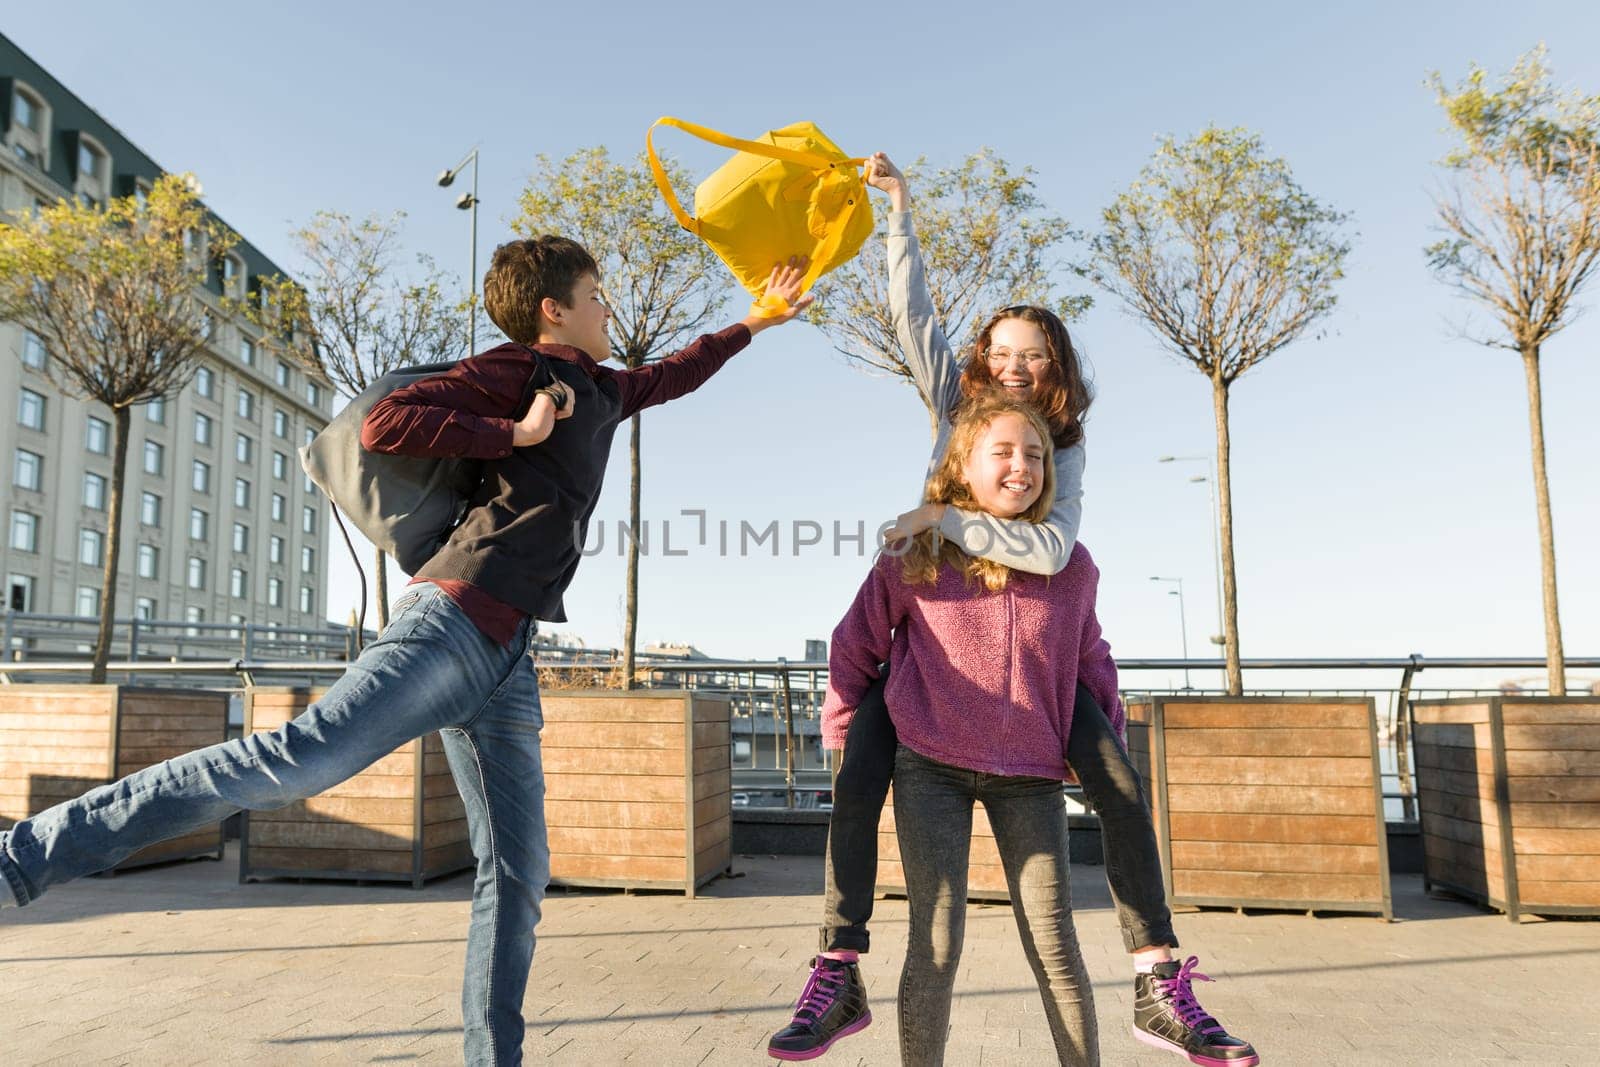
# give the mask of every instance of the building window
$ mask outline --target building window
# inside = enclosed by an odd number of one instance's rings
[[[191,540],[204,542],[208,539],[209,517],[206,511],[196,508],[192,508],[190,517],[189,534]]]
[[[100,589],[93,587],[81,586],[77,588],[76,603],[76,614],[81,617],[97,617],[100,612]]]
[[[41,489],[43,457],[24,449],[17,449],[15,458],[14,475],[14,485],[19,488],[37,491]]]
[[[210,465],[197,459],[193,464],[192,479],[192,487],[194,491],[201,493],[210,493]]]
[[[19,423],[26,428],[41,431],[45,430],[46,412],[46,397],[25,387],[20,390],[19,409]]]
[[[287,457],[284,453],[277,451],[273,451],[272,470],[274,479],[281,481],[286,480],[288,467]]]
[[[250,504],[251,483],[247,480],[242,478],[236,478],[235,482],[234,501],[235,506],[241,508],[248,508]]]
[[[311,614],[314,610],[314,588],[308,585],[303,585],[300,589],[300,612],[303,614]]]
[[[272,577],[268,579],[268,602],[271,607],[283,607],[283,582],[278,578]]]
[[[199,632],[198,624],[204,623],[205,617],[205,611],[201,607],[190,605],[185,608],[185,621],[190,624],[185,630],[186,636],[197,636]]]
[[[165,409],[166,405],[165,398],[157,397],[148,402],[146,406],[146,413],[147,421],[156,424],[165,424]]]
[[[289,434],[289,415],[282,409],[274,409],[273,430],[276,437],[287,439]]]
[[[244,554],[249,552],[249,527],[245,524],[235,522],[232,528],[232,552]]]
[[[315,428],[307,426],[304,431],[304,443],[307,447],[312,444],[316,436],[317,432]]]
[[[110,156],[98,142],[80,132],[78,138],[77,170],[75,191],[98,201],[107,200],[111,168]]]
[[[287,389],[290,385],[291,379],[291,368],[289,364],[282,360],[276,362],[276,381],[279,387]]]
[[[197,370],[195,378],[195,388],[198,396],[209,399],[214,398],[215,380],[213,372],[207,367],[202,367]]]
[[[247,595],[248,578],[247,573],[244,569],[236,567],[230,570],[230,595],[235,599],[244,599]]]
[[[10,141],[15,156],[43,170],[47,165],[47,149],[50,139],[50,109],[43,99],[21,83],[13,80]]]
[[[280,494],[274,493],[271,499],[271,517],[274,522],[282,522],[286,521],[286,497]]]
[[[202,557],[190,556],[188,562],[187,579],[189,588],[200,590],[205,589],[206,562]]]
[[[38,536],[40,520],[39,516],[25,511],[13,510],[11,524],[10,547],[15,550],[32,553],[37,553]]]
[[[316,508],[309,506],[303,507],[303,517],[302,528],[304,533],[313,534],[316,532]]]
[[[243,295],[244,263],[237,256],[230,254],[223,257],[221,271],[224,293],[229,296],[236,297]]]
[[[135,599],[135,618],[141,621],[152,621],[157,617],[158,609],[157,601],[153,598],[141,596]]]
[[[80,564],[92,566],[98,566],[104,563],[104,554],[105,536],[101,531],[88,528],[80,528],[79,559]]]
[[[35,580],[32,576],[15,574],[10,574],[8,578],[8,606],[12,611],[21,612],[27,612],[32,610],[34,599]]]
[[[144,443],[143,462],[143,468],[146,473],[159,476],[163,473],[164,465],[164,448],[160,443],[148,440]]]
[[[317,487],[308,473],[303,475],[303,493],[310,495],[315,494]]]
[[[210,417],[202,413],[195,413],[194,439],[196,443],[209,446],[213,441],[214,423]]]
[[[303,573],[315,573],[315,548],[312,546],[302,546],[302,559],[301,564]]]
[[[247,337],[240,338],[239,357],[240,361],[243,365],[254,367],[256,356],[254,343]]]
[[[145,490],[141,496],[140,518],[141,524],[158,528],[161,524],[162,499],[159,495]]]
[[[306,399],[313,408],[320,407],[321,401],[321,389],[317,382],[308,380],[306,384]]]
[[[285,539],[277,535],[271,535],[269,543],[269,562],[273,564],[282,564],[284,560]]]
[[[104,476],[91,472],[85,474],[83,505],[88,508],[101,511],[106,510],[107,490],[108,482]]]
[[[240,388],[237,398],[237,414],[242,418],[253,421],[254,417],[255,398],[253,394],[246,390]]]
[[[230,627],[235,627],[227,632],[230,639],[236,639],[240,637],[241,633],[241,628],[247,625],[244,614],[230,613],[228,617],[228,623]]]
[[[109,454],[110,436],[110,424],[104,420],[94,416],[88,416],[86,424],[85,447],[88,452],[103,455]]]
[[[156,579],[158,574],[159,550],[156,546],[140,543],[137,548],[136,555],[136,571],[139,577],[147,579]]]
[[[236,434],[236,462],[243,464],[253,463],[254,440],[245,434]]]
[[[28,368],[41,371],[45,369],[47,358],[46,349],[41,339],[30,331],[24,331],[21,355],[21,362]]]

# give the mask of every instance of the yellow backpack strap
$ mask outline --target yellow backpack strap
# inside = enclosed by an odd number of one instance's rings
[[[733,150],[790,162],[815,170],[824,170],[841,165],[859,167],[866,158],[836,160],[814,153],[791,149],[767,143],[737,138],[710,128],[664,115],[647,132],[647,155],[657,187],[677,221],[688,231],[699,234],[698,222],[683,209],[653,146],[653,130],[660,126],[674,127],[708,142]]]

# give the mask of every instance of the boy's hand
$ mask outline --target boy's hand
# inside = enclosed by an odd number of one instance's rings
[[[513,428],[513,447],[524,447],[539,444],[549,437],[557,420],[570,417],[574,410],[575,398],[573,391],[562,383],[557,383],[536,393],[527,413]],[[557,390],[563,394],[564,403],[558,408],[552,395]]]
[[[907,210],[910,200],[909,186],[901,171],[896,167],[884,152],[878,152],[867,158],[863,166],[864,178],[868,185],[889,195],[892,211],[901,212]]]
[[[946,505],[942,503],[925,504],[925,505],[902,514],[896,520],[893,526],[884,532],[884,542],[888,544],[911,538],[922,532],[939,526],[945,514]]]
[[[801,295],[801,288],[809,261],[806,256],[792,256],[787,263],[774,267],[765,291],[767,295],[780,297],[788,305],[784,311],[767,317],[751,314],[742,320],[753,336],[768,327],[789,322],[814,301],[813,294]]]

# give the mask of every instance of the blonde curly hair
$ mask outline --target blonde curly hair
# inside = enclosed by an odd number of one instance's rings
[[[1033,404],[990,389],[969,400],[961,406],[945,454],[926,484],[924,503],[940,503],[967,510],[981,510],[964,475],[964,467],[977,443],[995,419],[1005,415],[1018,415],[1035,430],[1044,448],[1042,489],[1036,501],[1015,519],[1032,523],[1043,522],[1053,506],[1055,491],[1052,436],[1049,423]],[[960,546],[942,537],[936,527],[916,535],[901,558],[902,578],[909,584],[935,584],[941,563],[962,572],[968,581],[979,580],[992,592],[1006,588],[1012,568],[985,558],[969,555]]]

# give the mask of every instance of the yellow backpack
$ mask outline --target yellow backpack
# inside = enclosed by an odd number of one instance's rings
[[[661,117],[647,133],[647,153],[658,189],[678,222],[707,243],[757,301],[753,312],[769,316],[787,309],[781,297],[762,298],[773,267],[800,253],[810,257],[802,291],[809,289],[817,278],[854,257],[873,230],[873,217],[860,167],[864,159],[848,157],[811,122],[800,122],[763,134],[760,140],[744,140],[671,117]],[[671,126],[737,153],[697,186],[693,218],[680,205],[653,146],[652,135],[657,126]]]

